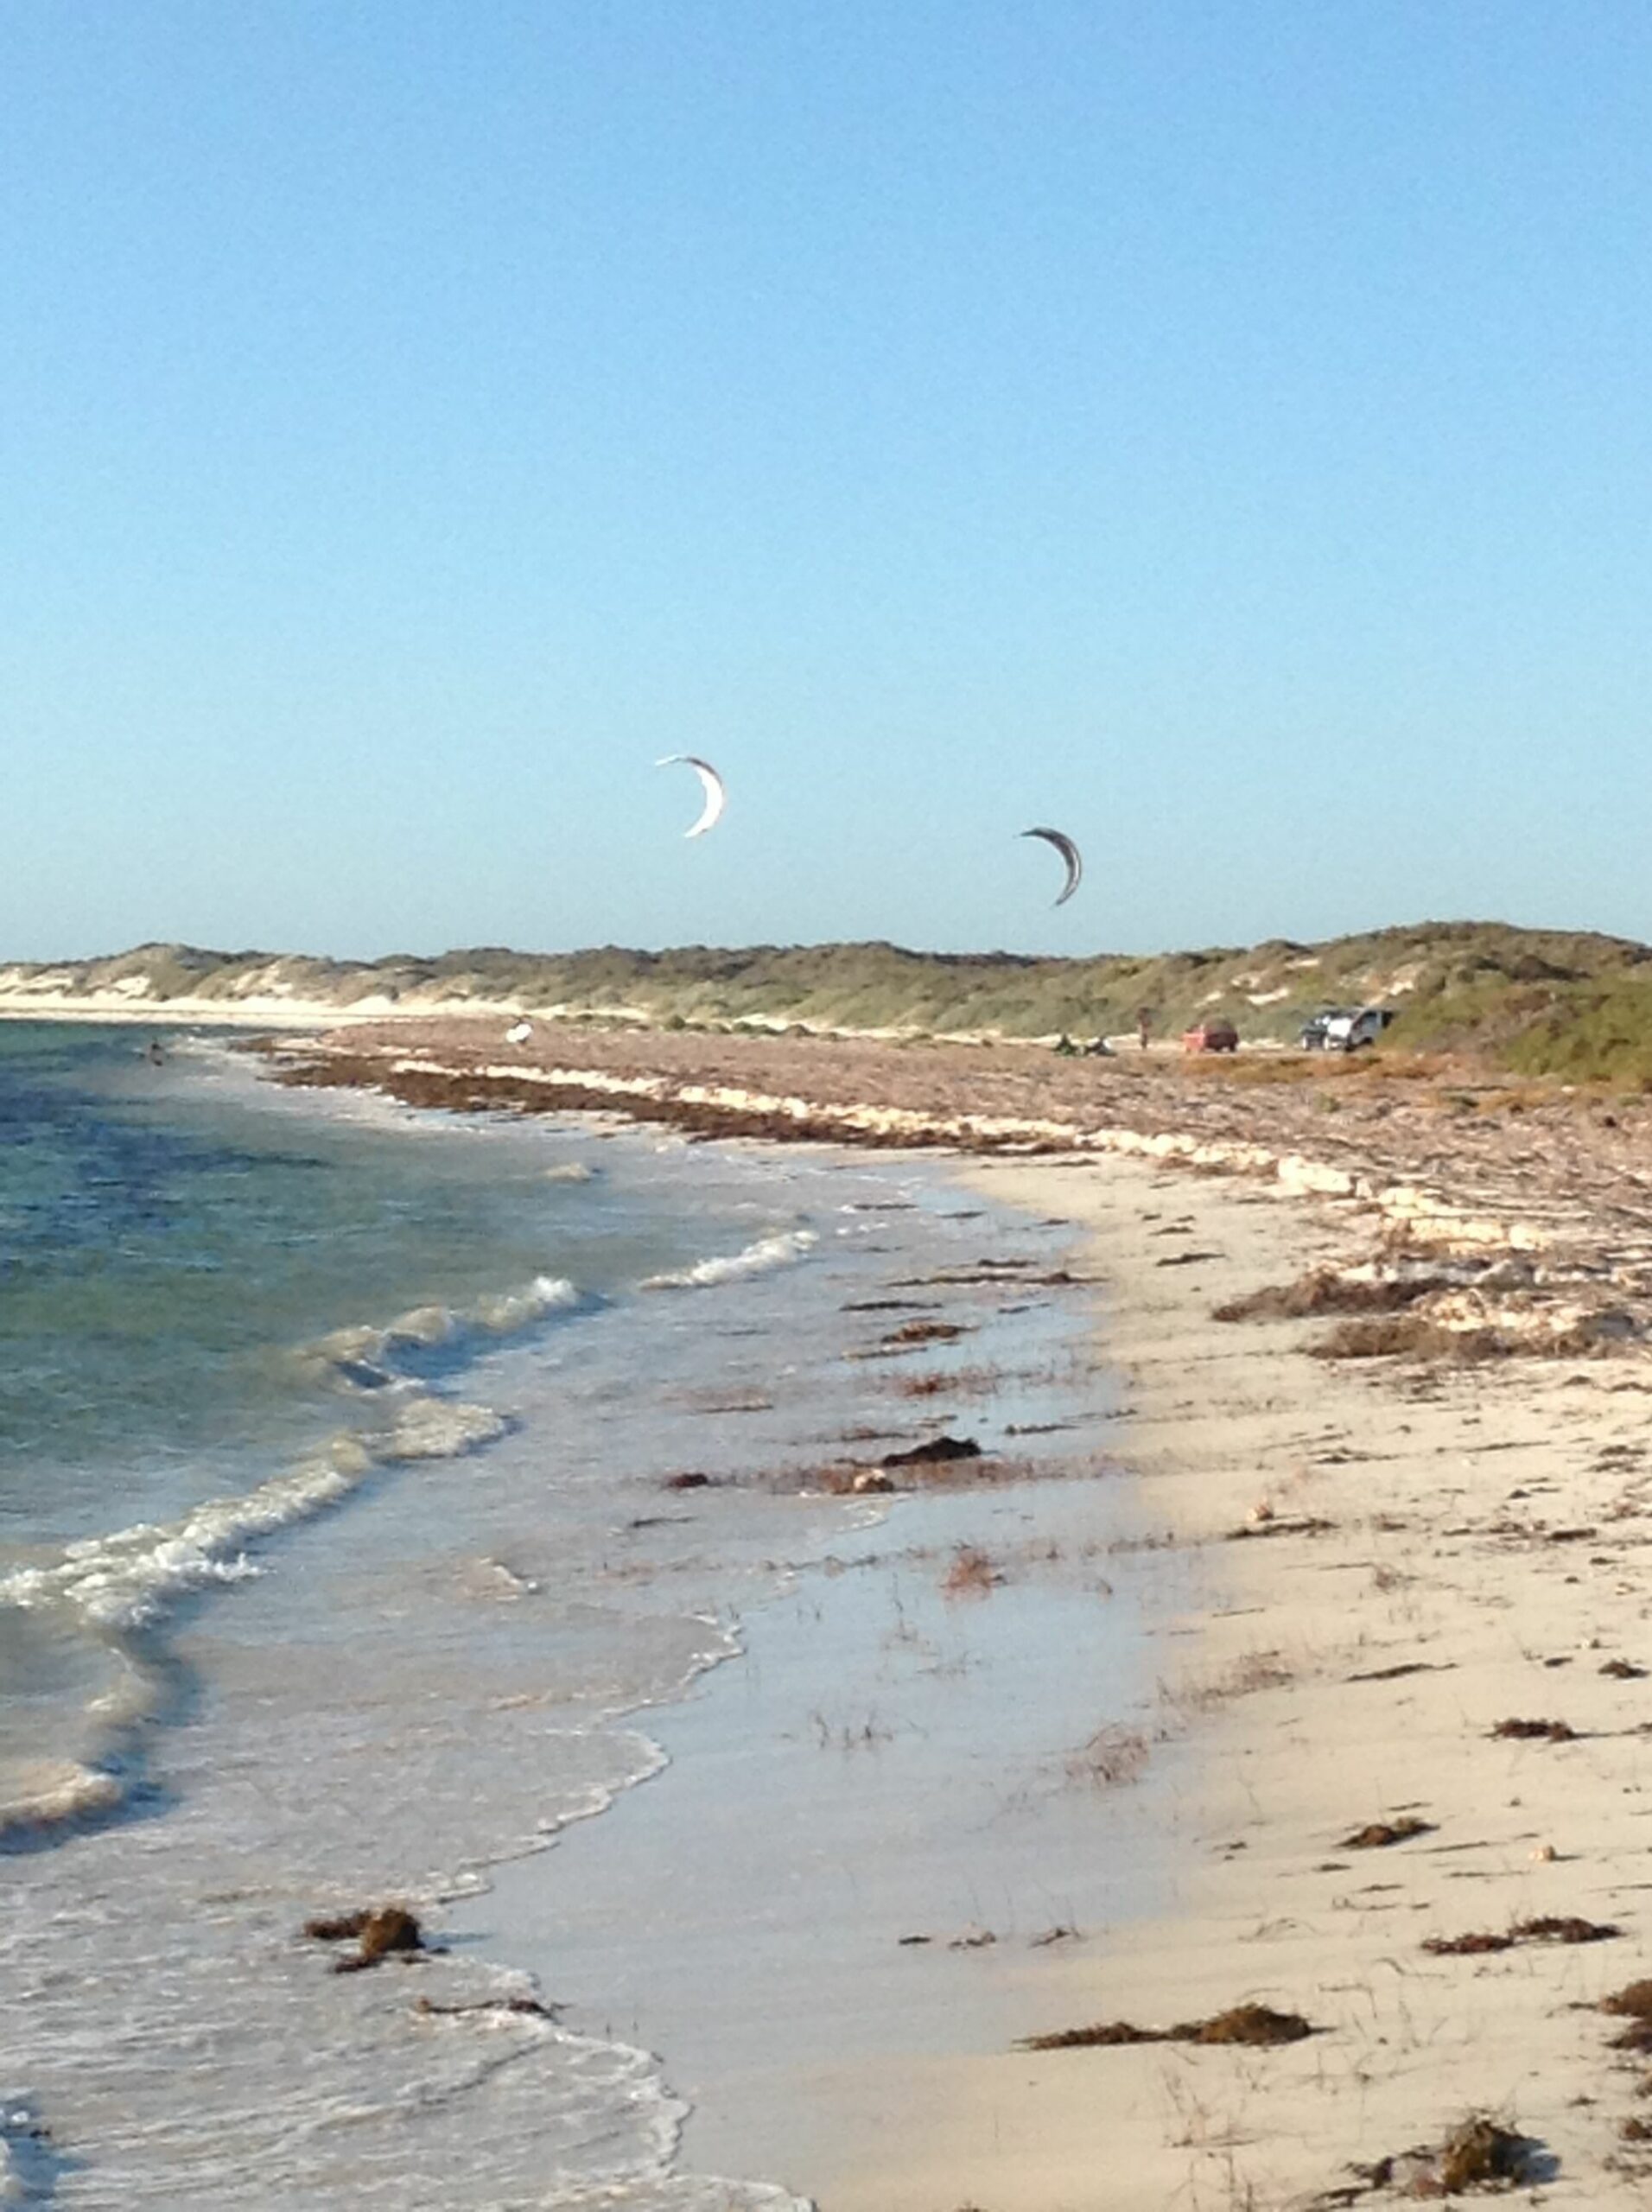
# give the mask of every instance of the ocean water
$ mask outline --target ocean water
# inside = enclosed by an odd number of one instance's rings
[[[886,1300],[964,1302],[972,1334],[929,1363],[996,1362],[992,1441],[1031,1454],[1061,1444],[1008,1437],[1060,1406],[1076,1316],[979,1264],[1013,1243],[1023,1269],[1060,1264],[1068,1231],[1003,1220],[912,1162],[694,1143],[617,1126],[422,1114],[366,1095],[283,1091],[217,1044],[123,1029],[0,1024],[0,1839],[8,1904],[0,1925],[0,2202],[83,2208],[571,2207],[733,2212],[796,2202],[772,2180],[696,2176],[680,2157],[685,2108],[656,2056],[550,2017],[503,1946],[466,1937],[458,1903],[663,1770],[667,1758],[648,1719],[741,1647],[742,1625],[883,1503],[819,1491],[821,1465],[935,1430],[939,1413],[892,1389],[890,1363],[863,1357],[893,1317]],[[298,1929],[307,1917],[390,1898],[458,1931],[437,1955],[353,1974]],[[963,1287],[912,1287],[950,1270]]]

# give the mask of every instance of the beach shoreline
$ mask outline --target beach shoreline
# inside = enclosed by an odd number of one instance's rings
[[[1432,1371],[1310,1359],[1300,1320],[1213,1321],[1222,1301],[1347,1259],[1350,1223],[1333,1211],[1109,1160],[1096,1166],[982,1164],[969,1179],[1000,1199],[1068,1211],[1093,1231],[1089,1261],[1112,1285],[1104,1342],[1129,1381],[1124,1454],[1147,1512],[1206,1562],[1205,1600],[1166,1638],[1155,1734],[1193,1747],[1170,1839],[1185,1871],[1172,1910],[1116,1930],[1103,1959],[1056,1961],[1026,2015],[1026,2036],[1121,2021],[1157,2031],[1258,2003],[1306,2018],[1315,2032],[1287,2048],[1223,2050],[1162,2042],[918,2064],[886,2096],[936,2120],[895,2170],[886,2145],[822,2193],[823,2212],[920,2212],[963,2201],[1000,2212],[1141,2212],[1171,2202],[1325,2208],[1380,2196],[1383,2161],[1443,2140],[1471,2113],[1490,2113],[1517,2136],[1546,2202],[1603,2207],[1639,2202],[1647,2175],[1636,2134],[1638,2072],[1617,2055],[1598,2000],[1642,1974],[1638,1793],[1645,1589],[1634,1571],[1645,1379],[1639,1362],[1542,1361]],[[1426,1822],[1408,1841],[1348,1848],[1363,1829]],[[1621,1934],[1579,1942],[1579,1926]]]
[[[1156,1736],[1196,1747],[1174,1839],[1191,1868],[1172,1908],[1090,1952],[1051,1953],[1027,1986],[1026,2036],[1122,2020],[1155,2032],[1250,2002],[1300,2013],[1313,2033],[1281,2050],[1178,2044],[879,2059],[876,2100],[904,2113],[901,2141],[862,2126],[872,2084],[851,2067],[808,2088],[830,2109],[836,2170],[810,2182],[823,2211],[1134,2212],[1172,2202],[1277,2207],[1357,2202],[1414,2147],[1436,2145],[1471,2111],[1497,2114],[1551,2202],[1626,2205],[1644,2184],[1635,2090],[1598,2000],[1640,1975],[1636,1872],[1643,1593],[1635,1549],[1643,1540],[1643,1236],[1633,1182],[1610,1220],[1576,1177],[1515,1176],[1500,1214],[1483,1160],[1468,1146],[1460,1204],[1448,1158],[1399,1238],[1379,1160],[1283,1179],[1265,1164],[1195,1157],[1198,1137],[1132,1159],[1108,1147],[1060,1152],[952,1165],[1004,1203],[1083,1224],[1090,1266],[1109,1285],[1102,1351],[1129,1379],[1126,1459],[1150,1510],[1208,1575],[1210,1595],[1166,1626]],[[1372,1359],[1317,1359],[1324,1318],[1212,1319],[1213,1307],[1274,1285],[1393,1281],[1426,1266],[1447,1269],[1422,1298],[1460,1341]],[[1379,1822],[1426,1824],[1409,1838],[1372,1847],[1349,1840]]]

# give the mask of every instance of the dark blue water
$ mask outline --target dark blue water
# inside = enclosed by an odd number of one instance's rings
[[[385,1115],[305,1115],[220,1079],[171,1038],[158,1068],[146,1056],[152,1037],[129,1030],[0,1024],[0,1538],[25,1542],[90,1535],[120,1519],[168,1517],[219,1475],[243,1478],[337,1414],[323,1376],[303,1373],[293,1353],[326,1334],[431,1305],[457,1314],[550,1274],[575,1281],[594,1298],[648,1268],[700,1255],[708,1228],[702,1198],[676,1209],[658,1185],[635,1213],[613,1174],[584,1184],[547,1179],[555,1154],[495,1127],[415,1142]]]

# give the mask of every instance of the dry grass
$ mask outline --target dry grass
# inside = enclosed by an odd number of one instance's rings
[[[991,1396],[1009,1379],[1004,1368],[981,1363],[950,1370],[925,1370],[917,1373],[895,1375],[888,1377],[886,1386],[903,1396],[919,1398],[944,1395],[969,1396]]]
[[[1101,1787],[1114,1787],[1134,1783],[1144,1771],[1150,1755],[1148,1739],[1141,1731],[1111,1723],[1097,1731],[1068,1762],[1068,1770],[1074,1779]]]
[[[1163,1693],[1166,1703],[1194,1713],[1213,1710],[1235,1699],[1289,1686],[1296,1678],[1294,1672],[1277,1651],[1263,1649],[1243,1654],[1211,1677],[1187,1681]],[[1156,1548],[1152,1540],[1144,1540],[1132,1548]]]
[[[1007,1579],[988,1554],[975,1547],[966,1543],[957,1546],[951,1563],[939,1586],[947,1598],[982,1597]]]
[[[1292,1669],[1274,1650],[1262,1650],[1248,1653],[1234,1662],[1222,1682],[1221,1694],[1229,1697],[1239,1697],[1290,1685],[1296,1679]]]

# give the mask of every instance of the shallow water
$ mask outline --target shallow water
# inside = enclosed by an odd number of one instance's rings
[[[75,2206],[582,2206],[679,2212],[792,2202],[781,2188],[695,2179],[677,2155],[683,2110],[655,2060],[589,2018],[568,2026],[505,2002],[530,1992],[504,1942],[456,1934],[444,1955],[346,1976],[295,1930],[308,1914],[397,1896],[431,1916],[663,1770],[654,1708],[741,1648],[740,1624],[883,1509],[810,1490],[819,1465],[965,1420],[989,1446],[1058,1453],[1072,1433],[1018,1443],[1009,1429],[1096,1405],[1099,1382],[1076,1357],[1079,1315],[1010,1281],[900,1287],[990,1255],[1058,1262],[1066,1232],[997,1217],[910,1163],[687,1144],[625,1129],[420,1115],[370,1097],[276,1090],[245,1061],[181,1039],[152,1067],[131,1032],[0,1028],[5,1467],[0,1484],[0,1669],[10,1908],[0,1933],[0,2104],[10,2201]],[[990,1370],[990,1389],[913,1400],[897,1388],[898,1361],[861,1358],[896,1315],[843,1310],[893,1296],[963,1312],[973,1333],[922,1358],[927,1372]]]

